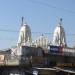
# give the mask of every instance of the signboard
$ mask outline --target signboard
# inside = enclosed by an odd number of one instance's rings
[[[50,52],[57,53],[62,53],[63,49],[63,47],[59,46],[50,46]]]

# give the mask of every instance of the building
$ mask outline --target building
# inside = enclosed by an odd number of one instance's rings
[[[54,31],[53,37],[53,41],[52,39],[51,44],[50,42],[46,36],[42,35],[38,37],[35,41],[33,40],[32,39],[31,30],[27,23],[23,23],[23,19],[22,17],[22,22],[19,35],[18,41],[16,46],[11,48],[12,49],[5,51],[7,52],[0,52],[0,57],[1,63],[2,63],[3,63],[3,66],[2,67],[0,66],[0,70],[1,75],[28,75],[32,75],[32,73],[36,75],[37,75],[36,72],[38,73],[50,75],[48,74],[56,75],[60,75],[58,74],[63,75],[61,74],[66,75],[67,73],[67,75],[71,73],[71,74],[74,73],[73,75],[75,75],[75,72],[70,70],[68,70],[69,68],[66,71],[65,68],[62,69],[58,67],[57,64],[67,63],[66,64],[70,62],[70,63],[74,63],[75,61],[75,48],[73,48],[67,47],[66,38],[65,32],[63,27],[62,24],[62,19],[60,19],[60,20]],[[59,50],[60,49],[64,51],[61,51],[61,54]],[[41,67],[42,65],[42,68],[35,68],[37,67]],[[46,54],[44,50],[47,50],[47,51]],[[50,46],[50,48],[48,49],[48,46]],[[52,50],[54,51],[52,51],[51,53],[51,49]],[[54,52],[56,53],[52,53],[52,52]],[[55,68],[56,65],[57,67]],[[49,52],[48,50],[50,50]],[[51,47],[52,45],[52,48]],[[50,68],[51,67],[53,68]],[[29,71],[29,74],[28,73]]]

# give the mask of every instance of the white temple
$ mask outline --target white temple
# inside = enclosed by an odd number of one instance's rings
[[[35,41],[32,41],[31,36],[31,30],[29,26],[28,27],[27,23],[23,23],[23,17],[22,19],[22,23],[20,31],[18,40],[17,45],[16,47],[11,49],[11,53],[13,56],[15,52],[16,55],[22,55],[23,51],[22,47],[25,46],[33,46],[34,44],[34,47],[40,47],[44,49],[47,49],[48,47],[48,45],[61,46],[66,47],[67,46],[65,34],[64,28],[62,26],[62,20],[61,18],[57,26],[54,31],[53,40],[50,42],[47,37],[46,37],[43,35],[39,36]],[[36,35],[37,35],[37,34],[36,33]],[[33,43],[32,44],[32,42],[33,42]],[[51,44],[50,45],[50,43],[51,43]]]
[[[62,20],[61,18],[57,26],[54,31],[52,44],[56,46],[65,46],[63,47],[67,46],[65,34],[64,28],[62,26]]]

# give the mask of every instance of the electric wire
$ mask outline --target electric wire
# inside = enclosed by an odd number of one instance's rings
[[[73,11],[63,8],[59,8],[55,6],[48,3],[43,2],[35,0],[27,0],[27,1],[38,4],[42,5],[55,9],[59,10],[70,13],[75,14],[75,11]]]
[[[5,30],[1,29],[3,30],[0,29],[0,32],[11,32],[9,33],[14,32],[14,33],[17,32],[18,33],[20,31],[16,30],[11,30],[7,29],[9,30]],[[40,34],[52,34],[54,33],[46,32],[32,32],[34,31],[30,32],[33,34],[37,34],[35,33]],[[75,33],[68,33],[65,35],[74,36],[75,36]]]

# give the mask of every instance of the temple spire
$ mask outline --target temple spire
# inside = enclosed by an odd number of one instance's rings
[[[60,18],[59,22],[54,31],[53,39],[52,43],[53,41],[53,45],[60,46],[65,46],[63,47],[67,46],[65,33],[64,29],[62,25],[62,18]]]

